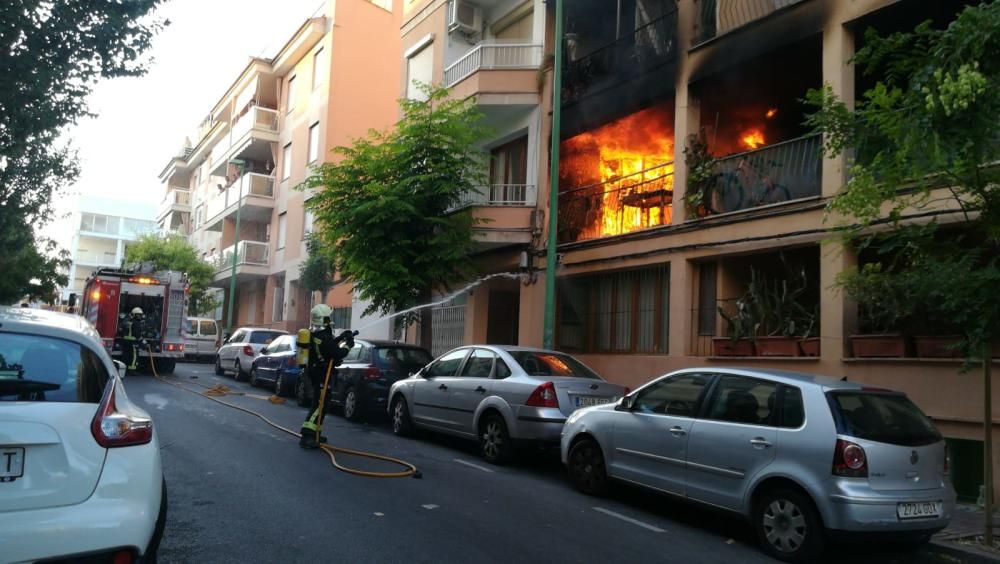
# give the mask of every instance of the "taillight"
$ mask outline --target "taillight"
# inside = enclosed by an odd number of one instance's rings
[[[255,356],[255,353],[253,349],[250,345],[245,345],[243,348],[243,354],[247,356]]]
[[[112,560],[113,564],[131,564],[135,562],[135,558],[132,552],[127,550],[122,550],[114,553]]]
[[[526,403],[526,406],[539,407],[559,408],[558,400],[553,382],[547,382],[538,386],[529,397]]]
[[[382,375],[382,370],[374,366],[370,366],[366,369],[364,378],[367,380],[375,380],[379,379]]]
[[[99,445],[105,448],[111,448],[145,444],[151,441],[153,430],[152,421],[147,417],[125,411],[118,410],[116,403],[117,380],[112,379],[108,383],[102,400],[91,424],[92,434]]]
[[[184,348],[184,344],[170,343],[166,343],[165,346],[165,350],[169,352],[183,352]]]
[[[836,443],[834,456],[832,473],[837,476],[850,477],[868,477],[868,472],[866,456],[864,449],[860,446],[856,444],[839,438]]]
[[[291,356],[286,359],[286,366],[290,368],[294,368],[298,366],[297,359],[295,356]]]

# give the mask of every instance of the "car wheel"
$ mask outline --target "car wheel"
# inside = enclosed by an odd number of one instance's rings
[[[586,438],[578,441],[570,450],[568,456],[568,471],[571,482],[579,491],[588,495],[600,496],[606,494],[608,487],[608,480],[605,461],[599,444],[592,439]]]
[[[397,395],[393,400],[392,406],[390,411],[392,418],[392,426],[394,434],[398,436],[408,436],[412,434],[413,426],[407,403],[402,395]]]
[[[297,404],[304,407],[309,405],[308,397],[306,389],[306,379],[304,374],[299,376],[296,383],[295,395]]]
[[[283,374],[280,370],[277,375],[275,380],[274,387],[275,395],[281,397],[286,394],[285,386],[283,380]]]
[[[754,524],[759,541],[764,551],[775,558],[789,562],[806,562],[813,561],[823,552],[824,536],[821,522],[811,500],[799,492],[789,489],[774,489],[764,494],[759,500],[754,509]]]
[[[249,382],[252,387],[259,387],[257,367],[255,365],[251,367]]]
[[[220,376],[224,374],[224,370],[221,365],[221,358],[217,355],[215,359],[215,374]]]
[[[353,421],[357,421],[361,419],[361,410],[358,404],[358,396],[354,387],[350,385],[344,393],[343,400],[343,416],[348,420]]]
[[[243,378],[243,372],[240,365],[239,358],[234,361],[234,369],[233,367],[234,372],[233,377],[235,381],[241,381]]]
[[[481,454],[485,460],[491,463],[500,465],[508,463],[512,456],[512,446],[507,427],[502,417],[494,413],[486,416],[480,424],[480,448]]]
[[[157,370],[157,373],[162,374],[172,374],[176,367],[176,362],[171,359],[161,359],[158,361],[153,361],[156,363],[154,365]]]

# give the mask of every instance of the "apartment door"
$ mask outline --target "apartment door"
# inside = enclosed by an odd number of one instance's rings
[[[491,152],[490,185],[489,197],[491,203],[504,203],[519,204],[524,203],[526,196],[525,191],[527,160],[527,147],[528,137],[524,136],[515,140],[495,148]]]
[[[519,302],[519,292],[507,290],[490,290],[488,301],[487,336],[487,344],[506,345],[518,345]]]

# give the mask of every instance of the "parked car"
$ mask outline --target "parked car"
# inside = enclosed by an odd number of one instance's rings
[[[948,457],[945,442],[930,420],[904,394],[818,376],[769,370],[712,368],[682,370],[654,380],[616,403],[578,411],[567,420],[561,443],[561,456],[577,489],[589,494],[603,494],[612,478],[741,514],[752,522],[763,550],[785,561],[813,561],[822,550],[827,535],[844,532],[889,533],[918,544],[949,524],[956,497],[948,476]]]
[[[218,324],[213,318],[190,317],[186,319],[184,338],[184,344],[185,358],[197,361],[212,358],[221,345],[221,341]]]
[[[399,380],[408,377],[428,364],[432,359],[431,354],[424,348],[395,341],[367,340],[355,340],[355,345],[344,359],[338,370],[338,374],[330,393],[330,401],[332,405],[341,408],[345,418],[352,421],[362,419],[367,413],[387,411],[389,387]]]
[[[252,362],[250,373],[250,384],[256,387],[266,382],[274,386],[275,394],[279,396],[285,396],[295,391],[302,371],[297,362],[297,352],[296,337],[292,335],[281,335],[275,339],[268,345],[260,350],[260,354]]]
[[[122,384],[125,364],[113,362],[94,328],[83,317],[35,309],[0,307],[0,532],[3,562],[66,561],[155,561],[165,521],[167,502],[158,441],[150,415],[129,401]]]
[[[261,350],[279,336],[286,335],[286,331],[260,328],[245,327],[236,330],[222,345],[216,353],[215,370],[216,375],[222,375],[227,371],[232,371],[235,380],[240,381],[247,375],[254,360]]]
[[[514,453],[513,441],[520,443],[558,444],[562,427],[567,417],[578,408],[617,401],[628,391],[622,386],[609,383],[572,356],[554,351],[508,346],[470,346],[456,349],[446,353],[411,377],[397,382],[389,389],[390,413],[394,433],[405,436],[415,427],[479,440],[481,455],[488,461],[499,464],[509,461]]]

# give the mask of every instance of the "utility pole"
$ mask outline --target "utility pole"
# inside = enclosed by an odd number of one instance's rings
[[[235,227],[235,232],[228,301],[226,331],[227,335],[232,335],[234,303],[236,284],[236,270],[238,262],[240,235],[240,225],[243,196],[243,176],[245,165],[245,161],[238,159],[232,159],[228,162],[238,167],[238,173],[239,183],[236,216]]]
[[[992,423],[991,368],[991,346],[987,343],[983,348],[984,405],[984,489],[985,529],[985,543],[987,547],[993,548],[993,498],[994,494],[993,481],[993,472]]]
[[[543,334],[543,348],[554,349],[555,291],[557,256],[556,252],[558,219],[558,203],[560,148],[561,90],[563,58],[563,0],[555,0],[555,28],[553,77],[552,86],[552,114],[550,162],[550,183],[548,217],[548,232],[546,254],[545,301]]]

